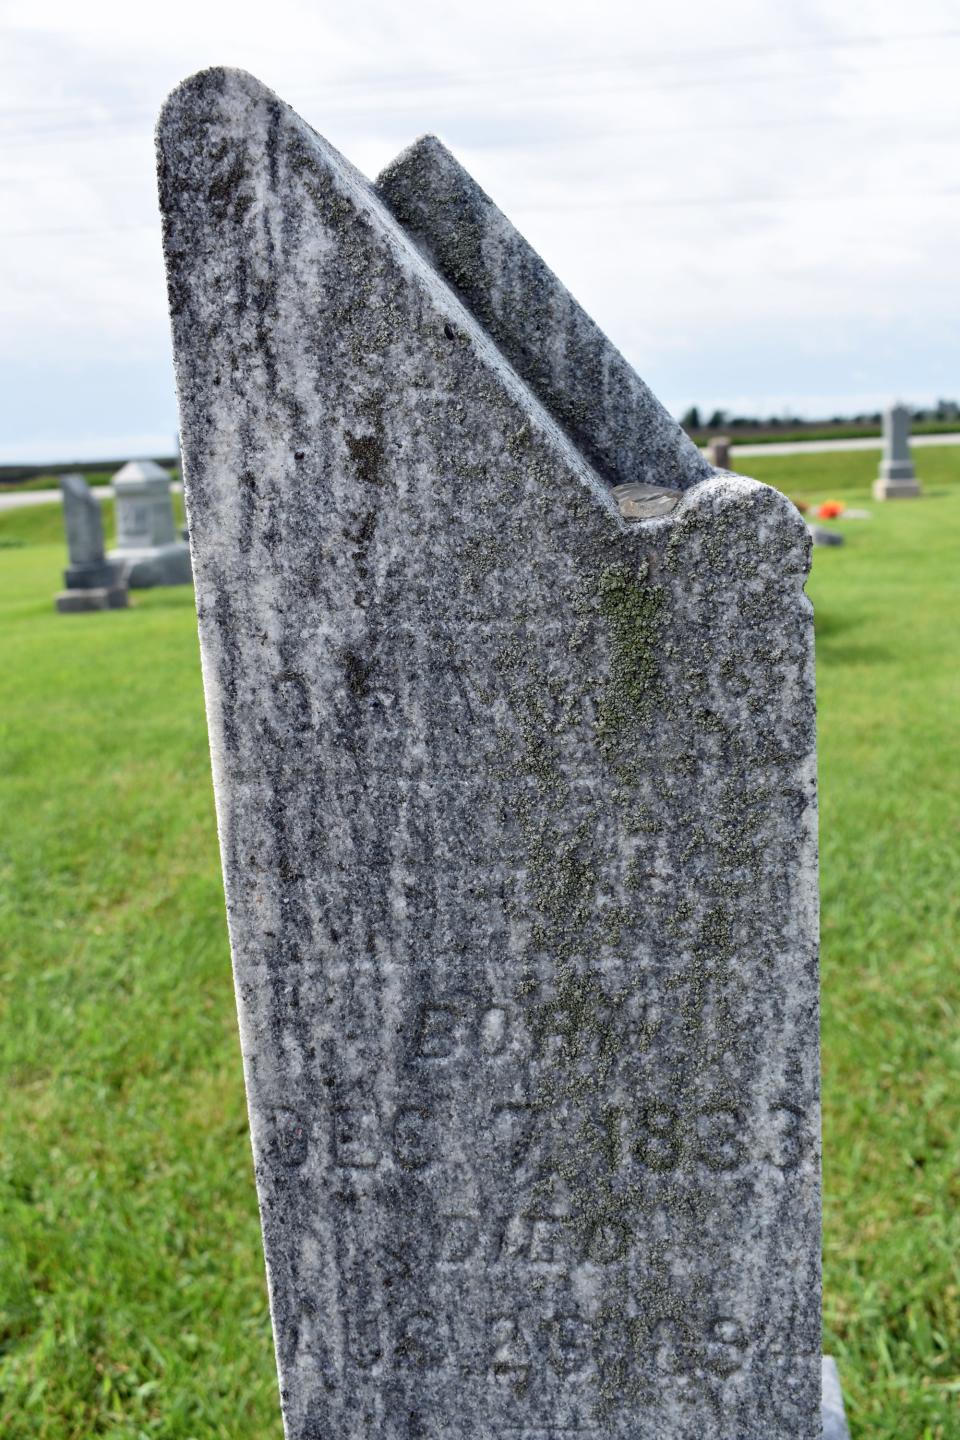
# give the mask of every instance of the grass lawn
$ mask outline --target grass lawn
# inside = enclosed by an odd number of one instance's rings
[[[19,493],[40,490],[56,490],[59,486],[59,475],[50,473],[35,476],[28,480],[15,482],[0,480],[0,493]],[[90,486],[96,487],[109,485],[117,472],[118,466],[111,470],[85,471],[85,478]],[[178,471],[174,468],[170,472],[172,478],[179,479]]]
[[[26,481],[10,482],[0,480],[0,493],[19,493],[40,490],[56,490],[59,486],[59,476],[55,474],[38,475]],[[85,477],[89,485],[95,487],[109,485],[113,478],[114,471],[86,471]]]
[[[153,1440],[281,1440],[225,930],[191,594],[186,588],[137,593],[131,611],[60,617],[51,609],[64,561],[59,506],[0,513],[0,928],[3,971],[0,1064],[8,1098],[0,1116],[0,1425],[4,1440]],[[826,1345],[839,1361],[855,1440],[956,1440],[960,1435],[960,887],[957,883],[960,812],[960,448],[917,451],[925,499],[872,506],[872,521],[839,523],[847,546],[817,551],[809,589],[817,609],[822,797]],[[838,498],[867,504],[876,453],[752,459],[750,472],[804,499]]]

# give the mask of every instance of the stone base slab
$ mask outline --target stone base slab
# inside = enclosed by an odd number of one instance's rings
[[[189,549],[186,543],[178,541],[162,546],[140,549],[117,549],[109,552],[108,559],[122,571],[126,584],[131,588],[150,588],[156,586],[169,586],[193,583]]]
[[[901,498],[916,498],[922,494],[919,482],[915,479],[907,480],[886,479],[881,477],[875,480],[873,484],[873,498],[878,501]]]
[[[889,460],[884,458],[881,462],[879,469],[879,478],[886,481],[907,482],[915,480],[915,471],[911,459]]]
[[[101,558],[101,562],[68,566],[64,573],[64,580],[67,591],[95,589],[104,588],[108,589],[113,587],[119,579],[115,566]]]
[[[843,1402],[839,1376],[836,1363],[832,1357],[824,1356],[822,1362],[822,1440],[850,1440]]]
[[[55,598],[56,610],[61,613],[78,613],[123,608],[128,608],[128,591],[125,585],[82,589],[69,589],[59,593]]]
[[[815,546],[839,546],[845,544],[845,537],[841,534],[816,525],[807,523],[807,529]]]

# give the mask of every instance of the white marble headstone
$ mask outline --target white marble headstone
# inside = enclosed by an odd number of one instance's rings
[[[820,1432],[820,1246],[815,733],[808,534],[794,507],[772,488],[710,471],[663,422],[658,405],[643,476],[599,475],[580,450],[552,378],[546,396],[506,358],[505,326],[488,329],[358,173],[272,93],[243,72],[213,69],[185,82],[167,102],[159,127],[160,184],[208,721],[246,1080],[286,1433],[290,1440],[686,1440],[813,1440]],[[643,455],[645,390],[632,389],[630,446]]]

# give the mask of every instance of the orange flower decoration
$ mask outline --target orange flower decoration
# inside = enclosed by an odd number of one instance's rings
[[[818,518],[823,519],[833,519],[839,517],[843,512],[845,507],[842,502],[835,500],[829,500],[820,505],[816,513]]]

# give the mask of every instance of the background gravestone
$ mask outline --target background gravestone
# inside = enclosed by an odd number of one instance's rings
[[[64,574],[67,589],[56,596],[55,603],[58,612],[67,613],[126,607],[128,601],[127,588],[117,569],[105,556],[100,504],[81,474],[67,474],[60,478],[66,535],[70,562]]]
[[[731,442],[728,436],[719,435],[711,437],[706,452],[709,463],[714,467],[725,470],[730,470],[730,462]]]
[[[190,584],[192,578],[188,545],[176,534],[169,473],[153,461],[130,461],[115,474],[112,482],[117,523],[117,546],[110,554],[110,559],[125,567],[129,585],[134,588],[144,588],[160,585]]]
[[[683,487],[683,468],[651,465],[608,489],[554,420],[359,175],[270,92],[242,72],[205,71],[168,100],[159,127],[159,169],[207,709],[250,1116],[286,1429],[291,1440],[502,1440],[660,1440],[706,1434],[716,1440],[811,1440],[820,1433],[819,1167],[815,769],[811,611],[802,591],[810,546],[798,512],[775,490],[729,476]]]
[[[845,537],[839,533],[818,525],[808,522],[807,528],[814,546],[823,547],[835,547],[842,546],[845,542]]]
[[[884,450],[878,477],[874,482],[873,495],[876,500],[899,498],[913,498],[921,495],[921,488],[916,478],[910,450],[910,411],[903,405],[894,405],[885,410],[883,424]]]

